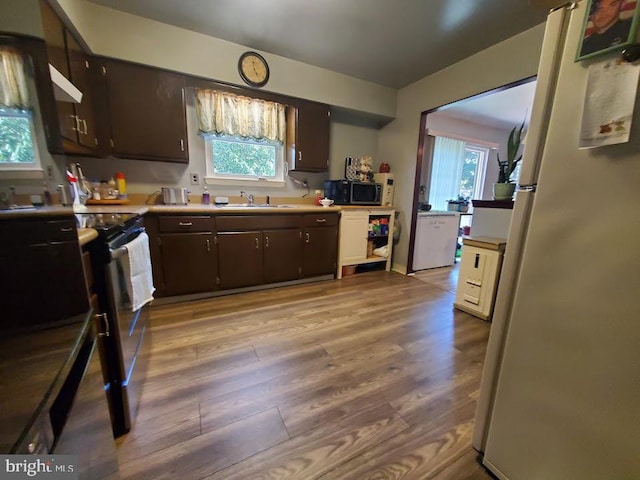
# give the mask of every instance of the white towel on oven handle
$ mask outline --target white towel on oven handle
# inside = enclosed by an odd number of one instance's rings
[[[133,240],[125,245],[128,254],[119,257],[123,271],[128,292],[131,303],[132,311],[136,311],[143,306],[153,300],[153,294],[155,290],[153,283],[153,278],[150,258],[149,239],[148,235],[144,231]]]

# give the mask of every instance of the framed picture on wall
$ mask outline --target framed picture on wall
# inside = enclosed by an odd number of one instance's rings
[[[587,6],[588,10],[582,32],[582,37],[576,57],[577,61],[603,54],[610,51],[619,50],[635,41],[635,36],[639,13],[639,0],[588,0]]]

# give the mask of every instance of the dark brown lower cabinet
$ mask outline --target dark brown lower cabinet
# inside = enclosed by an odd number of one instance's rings
[[[246,232],[226,232],[218,233],[218,267],[221,289],[228,289],[264,284],[263,247],[262,231],[248,231]]]
[[[302,242],[301,244],[302,232],[300,229],[286,229],[284,230],[271,230],[263,231],[264,255],[264,283],[270,283],[283,282],[301,278],[302,274]]]
[[[0,313],[0,322],[3,328],[25,328],[66,319],[85,312],[89,310],[89,300],[86,286],[80,247],[78,241],[74,217],[56,218],[48,217],[45,221],[41,218],[0,221],[0,260],[3,270],[3,274],[0,279]]]
[[[217,265],[217,257],[215,246],[215,235],[209,231],[202,233],[186,233],[164,234],[160,235],[160,243],[162,267],[164,282],[164,294],[168,296],[180,295],[212,291],[216,289]]]
[[[328,274],[335,274],[336,270],[337,248],[338,233],[337,226],[326,226],[324,227],[316,227],[306,228],[303,235],[304,240],[303,259],[303,265],[302,270],[304,278]]]

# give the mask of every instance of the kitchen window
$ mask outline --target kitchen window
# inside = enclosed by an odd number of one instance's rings
[[[7,172],[14,172],[40,170],[40,162],[38,157],[34,132],[33,111],[30,102],[30,80],[27,73],[25,58],[17,51],[10,47],[0,47],[0,171],[7,175],[13,175]]]
[[[196,89],[196,104],[198,116],[198,128],[205,142],[206,166],[206,183],[240,185],[262,183],[284,185],[284,174],[285,108],[282,104],[210,90],[202,90]]]
[[[22,170],[35,169],[39,168],[39,160],[37,156],[37,151],[34,147],[35,142],[33,120],[31,112],[24,110],[5,108],[0,108],[0,169],[5,170]]]

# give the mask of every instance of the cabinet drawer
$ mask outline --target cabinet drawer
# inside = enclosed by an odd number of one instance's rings
[[[49,242],[55,242],[76,241],[78,240],[76,222],[75,218],[67,220],[51,221],[46,222],[47,238]]]
[[[159,231],[163,233],[196,232],[211,232],[213,229],[213,219],[209,216],[162,216],[158,218]]]
[[[43,245],[48,243],[73,242],[78,242],[75,218],[44,221],[36,219],[32,219],[3,222],[1,230],[2,244],[3,248],[24,248],[30,245]]]
[[[246,231],[270,229],[291,228],[300,228],[302,220],[300,215],[263,215],[258,215],[244,216],[240,215],[216,216],[217,232],[232,231]]]
[[[338,224],[338,213],[329,213],[327,214],[320,214],[304,215],[304,227],[319,226],[333,226]]]

